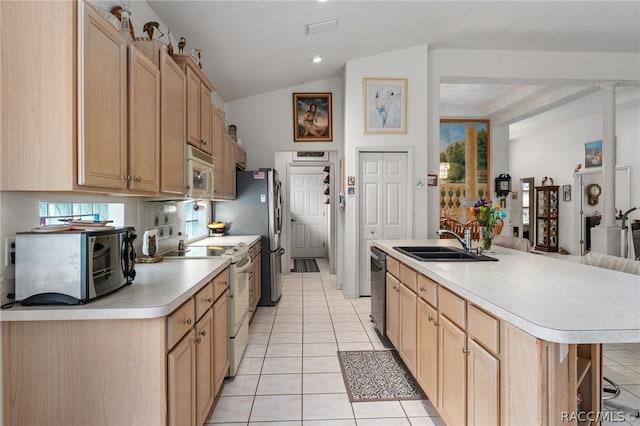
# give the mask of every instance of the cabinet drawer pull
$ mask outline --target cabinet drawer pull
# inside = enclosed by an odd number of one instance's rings
[[[191,318],[187,318],[184,322],[185,324],[190,325],[192,324],[192,320]]]

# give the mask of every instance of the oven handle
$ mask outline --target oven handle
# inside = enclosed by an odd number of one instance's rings
[[[249,257],[246,257],[236,264],[235,273],[243,273],[252,267],[253,265]]]

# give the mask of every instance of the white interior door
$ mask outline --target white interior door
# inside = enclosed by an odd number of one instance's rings
[[[360,254],[359,264],[360,272],[360,296],[367,296],[371,294],[370,259],[370,249],[372,241],[378,239],[402,239],[407,238],[408,209],[407,204],[407,152],[362,152],[359,157],[360,199],[360,240],[359,244]]]
[[[292,257],[299,257],[310,258],[325,257],[326,235],[327,220],[324,190],[325,186],[324,181],[325,175],[322,171],[322,167],[292,167],[290,173],[291,178],[290,187],[290,197],[292,233]]]

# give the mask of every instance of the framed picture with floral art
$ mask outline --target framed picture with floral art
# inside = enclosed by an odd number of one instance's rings
[[[332,93],[293,93],[293,122],[294,142],[332,142]]]
[[[397,133],[402,134],[407,133],[407,79],[375,78],[364,78],[364,133]]]

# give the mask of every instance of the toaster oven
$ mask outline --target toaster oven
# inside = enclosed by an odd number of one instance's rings
[[[133,243],[136,237],[132,227],[104,230],[91,230],[50,232],[44,233],[31,232],[17,233],[16,238],[16,261],[15,298],[23,305],[62,304],[81,304],[114,291],[132,282],[135,276],[135,254]]]

